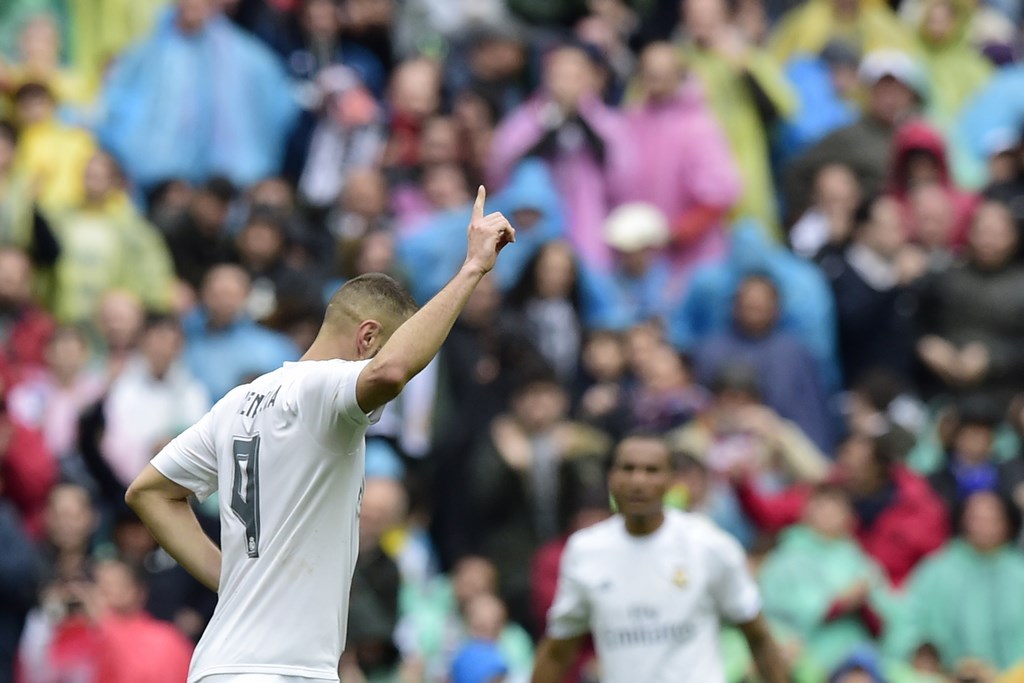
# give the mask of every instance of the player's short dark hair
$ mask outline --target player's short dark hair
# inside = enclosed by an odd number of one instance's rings
[[[395,329],[419,308],[410,293],[395,279],[385,273],[367,273],[348,280],[333,296],[329,304],[327,318],[355,314],[366,319],[373,317],[382,318],[382,324],[394,324]]]
[[[676,460],[670,447],[661,433],[650,430],[635,430],[627,433],[615,443],[608,456],[606,469],[610,472],[616,467],[621,448],[624,443],[633,440],[655,441],[663,446],[666,456],[666,465],[670,471],[676,471]]]

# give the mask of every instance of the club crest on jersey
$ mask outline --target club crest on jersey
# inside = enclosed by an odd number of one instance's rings
[[[675,569],[672,576],[672,583],[679,588],[684,588],[688,583],[689,579],[687,574],[684,569],[680,567]]]

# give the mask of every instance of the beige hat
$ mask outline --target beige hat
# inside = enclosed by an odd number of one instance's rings
[[[664,214],[654,205],[642,202],[634,202],[618,206],[607,218],[603,225],[605,239],[609,246],[621,252],[635,252],[647,248],[661,247],[668,243],[670,235],[668,222]]]

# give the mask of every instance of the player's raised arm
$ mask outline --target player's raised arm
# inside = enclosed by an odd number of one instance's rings
[[[356,386],[356,398],[360,408],[368,414],[397,396],[408,381],[422,370],[438,352],[474,289],[484,275],[494,267],[498,254],[508,244],[515,241],[515,232],[508,220],[499,212],[484,215],[485,190],[481,185],[475,202],[467,236],[467,252],[465,262],[453,279],[434,297],[396,330],[367,367],[360,373]]]

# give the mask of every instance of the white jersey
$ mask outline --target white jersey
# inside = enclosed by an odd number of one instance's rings
[[[194,654],[188,680],[192,683],[212,674],[263,673],[335,681],[346,635],[349,592],[358,551],[358,525],[364,473],[365,431],[380,413],[364,414],[356,402],[356,379],[368,361],[354,362],[337,360],[292,362],[228,393],[206,416],[163,449],[151,462],[164,476],[196,493],[201,500],[217,490],[220,502],[222,564],[217,608]]]
[[[548,635],[559,640],[589,633],[593,634],[604,683],[726,683],[719,647],[720,620],[743,624],[759,615],[761,604],[758,590],[746,567],[744,551],[735,540],[700,516],[669,510],[661,527],[648,537],[635,537],[626,532],[623,518],[619,515],[572,535],[562,558],[557,595],[548,615]]]

